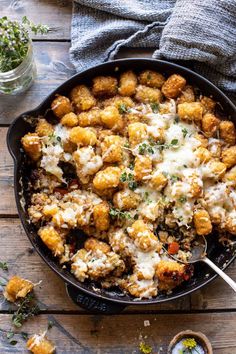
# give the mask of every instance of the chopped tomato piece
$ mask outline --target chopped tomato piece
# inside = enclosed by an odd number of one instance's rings
[[[173,255],[174,254],[178,253],[179,249],[179,245],[178,243],[174,241],[175,242],[171,242],[168,246],[168,253]]]

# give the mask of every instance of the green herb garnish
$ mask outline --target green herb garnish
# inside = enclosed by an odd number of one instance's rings
[[[172,139],[171,144],[172,145],[177,145],[179,141],[177,140],[179,139]]]
[[[134,179],[134,177],[132,173],[128,173],[125,171],[121,174],[120,179],[120,181],[123,183],[127,182],[128,184],[129,189],[133,190],[137,188],[137,183]]]
[[[119,113],[122,114],[129,112],[128,111],[128,110],[125,104],[121,103],[118,107]]]
[[[183,203],[187,201],[187,198],[184,196],[182,196],[179,198],[179,202]]]
[[[180,178],[176,175],[171,175],[170,178],[171,182],[173,183],[180,180]]]
[[[152,144],[143,143],[139,145],[138,150],[140,155],[144,155],[145,153],[154,154],[154,150],[152,146],[150,145]]]
[[[154,113],[158,113],[159,109],[159,104],[157,103],[151,103],[150,105],[152,110]]]
[[[29,31],[31,30],[35,35],[40,34],[45,34],[49,31],[49,27],[41,24],[36,25],[32,22],[25,16],[22,18],[21,22],[16,21],[12,21],[5,16],[0,19],[0,72],[6,72],[14,69],[19,66],[27,55],[30,39]]]
[[[179,117],[177,117],[179,116],[175,117],[174,122],[175,124],[179,123]]]
[[[141,342],[139,346],[140,352],[144,354],[151,354],[152,352],[152,347],[142,342]]]
[[[113,219],[115,218],[124,220],[127,219],[131,219],[131,217],[130,213],[121,211],[121,210],[113,208],[111,208],[109,212],[109,214]]]
[[[22,327],[24,321],[25,321],[30,317],[32,317],[38,314],[39,312],[39,308],[37,304],[35,304],[35,299],[33,294],[31,293],[29,293],[25,298],[21,300],[18,306],[18,309],[13,313],[12,320],[13,325],[18,328]]]
[[[8,266],[6,262],[0,262],[0,268],[5,271],[9,270],[8,269]]]
[[[23,339],[26,340],[28,339],[28,333],[24,332],[22,332],[20,333]]]
[[[48,328],[46,329],[50,330],[54,325],[54,322],[52,321],[48,321]]]
[[[188,133],[188,130],[185,128],[182,129],[183,137],[185,138]]]

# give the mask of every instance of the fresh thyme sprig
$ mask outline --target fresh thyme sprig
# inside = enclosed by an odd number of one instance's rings
[[[25,16],[22,18],[21,22],[9,20],[6,16],[0,18],[0,72],[6,72],[14,69],[22,63],[27,54],[30,38],[30,29],[35,35],[40,34],[45,34],[49,31],[49,27],[45,25],[39,24],[37,25],[32,22]]]
[[[25,298],[21,300],[18,306],[18,309],[13,313],[12,320],[13,325],[18,328],[22,327],[24,321],[25,321],[30,317],[32,317],[38,314],[39,312],[39,308],[37,304],[35,304],[35,298],[33,294],[31,293],[29,293]]]

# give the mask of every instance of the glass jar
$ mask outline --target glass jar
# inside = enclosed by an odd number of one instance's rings
[[[0,72],[0,94],[7,94],[11,95],[20,93],[28,89],[32,84],[36,76],[36,67],[34,59],[32,43],[30,40],[28,47],[28,51],[26,56],[20,65],[14,69],[7,72]]]

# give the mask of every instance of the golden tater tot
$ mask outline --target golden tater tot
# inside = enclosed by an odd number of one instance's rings
[[[231,147],[224,150],[223,151],[221,155],[222,162],[226,165],[227,168],[229,168],[235,165],[236,165],[236,145],[232,146]]]
[[[30,337],[27,342],[27,349],[30,351],[34,354],[52,354],[54,353],[56,348],[51,341],[48,340],[46,336],[45,337],[46,332],[44,332],[44,333],[40,335],[36,335],[36,334]]]
[[[201,163],[204,163],[209,161],[212,157],[212,155],[209,150],[203,147],[200,147],[195,150],[196,157],[197,156],[199,158]]]
[[[198,102],[194,102],[190,103],[186,102],[178,105],[178,114],[180,119],[185,120],[195,121],[199,121],[202,119],[203,109],[202,104]]]
[[[134,172],[134,177],[136,181],[140,181],[151,175],[152,169],[152,161],[150,157],[148,156],[140,156],[142,155],[135,157]]]
[[[153,187],[158,191],[160,191],[167,185],[168,181],[167,177],[162,173],[161,172],[157,172],[153,174],[150,182]]]
[[[127,210],[136,208],[139,204],[141,200],[140,196],[132,191],[130,190],[122,190],[124,191],[120,191],[114,194],[113,199],[113,203],[115,207],[121,210]]]
[[[70,98],[72,102],[75,107],[77,112],[81,111],[85,111],[88,110],[96,105],[96,100],[90,91],[89,88],[84,85],[79,85],[75,87],[74,87],[70,93]]]
[[[131,97],[121,96],[117,95],[113,97],[105,100],[104,100],[103,104],[104,108],[108,106],[115,106],[119,111],[123,111],[119,113],[125,113],[127,112],[129,108],[133,107],[135,103],[134,102]]]
[[[140,84],[154,88],[161,88],[165,81],[165,79],[163,75],[155,71],[151,70],[144,70],[139,76],[139,80]]]
[[[109,106],[107,107],[101,111],[101,120],[104,125],[109,128],[115,130],[121,130],[124,126],[124,122],[122,116],[119,112],[118,108],[117,108],[114,106]]]
[[[161,290],[169,291],[178,285],[184,280],[186,279],[185,274],[185,265],[179,263],[172,260],[171,261],[167,260],[161,260],[157,265],[156,271],[156,275],[158,279],[160,291]]]
[[[185,78],[179,75],[175,74],[173,74],[165,81],[162,87],[162,93],[168,98],[174,98],[178,97],[185,86],[186,84],[186,82]]]
[[[93,84],[92,91],[95,96],[101,96],[105,95],[110,96],[114,96],[117,92],[118,86],[118,82],[116,78],[109,76],[98,76],[93,79]]]
[[[203,115],[202,120],[202,129],[205,135],[205,136],[209,137],[213,137],[215,134],[219,126],[220,122],[220,121],[216,116],[211,113],[207,113]]]
[[[133,73],[134,72],[130,70],[121,74],[120,79],[119,87],[118,91],[120,95],[125,96],[130,96],[134,95],[136,90],[137,84],[137,76]]]
[[[235,145],[236,139],[236,132],[235,127],[233,122],[229,121],[221,121],[219,125],[220,133],[220,138],[224,140],[227,144],[231,145]]]
[[[207,148],[208,146],[208,139],[206,137],[205,138],[203,134],[198,133],[193,136],[200,142],[200,146],[204,148]]]
[[[93,184],[95,188],[99,190],[103,190],[111,188],[114,188],[118,186],[120,181],[120,176],[121,172],[120,168],[116,167],[108,167],[103,170],[98,172],[93,180]]]
[[[44,226],[46,227],[42,227],[38,230],[38,234],[47,247],[52,251],[55,256],[60,256],[63,254],[64,250],[64,246],[62,238],[59,233],[55,230],[53,226]]]
[[[41,143],[40,138],[37,133],[29,133],[22,137],[21,142],[25,151],[27,155],[29,155],[32,160],[35,161],[39,160],[41,156]]]
[[[159,245],[158,239],[144,222],[143,220],[137,220],[130,226],[132,227],[127,228],[127,231],[130,237],[134,239],[137,246],[138,247],[145,252],[148,252],[152,250],[152,249],[156,249]]]
[[[210,160],[209,163],[210,170],[211,170],[213,174],[216,179],[218,178],[222,178],[224,175],[226,171],[226,164],[217,160]]]
[[[204,113],[210,113],[214,112],[215,107],[216,103],[214,100],[209,97],[203,96],[200,100],[201,104],[203,105]]]
[[[54,132],[54,128],[53,128],[52,124],[48,123],[46,119],[42,118],[40,118],[36,126],[35,132],[37,133],[39,137],[47,136],[53,133]]]
[[[178,104],[187,102],[190,103],[195,101],[195,96],[194,91],[192,87],[193,86],[185,86],[185,87],[182,91],[181,95],[179,96],[177,101],[178,103]]]
[[[3,294],[6,299],[11,302],[15,302],[17,299],[26,297],[27,294],[33,290],[34,286],[34,285],[31,281],[21,278],[18,276],[13,276],[8,282],[6,286],[5,290]]]
[[[71,112],[69,113],[68,113],[62,117],[60,122],[61,124],[69,127],[73,127],[78,125],[78,118],[76,114],[72,112]]]
[[[211,233],[212,229],[212,224],[210,218],[210,217],[207,211],[203,209],[199,209],[194,212],[194,216],[193,219],[195,228],[198,235],[207,235]]]
[[[112,135],[110,136],[106,136],[102,143],[101,144],[102,155],[103,161],[111,163],[119,162],[122,160],[123,152],[123,147],[124,141],[123,143],[123,138],[117,135]]]
[[[60,119],[61,118],[66,114],[72,112],[73,110],[70,100],[67,97],[58,95],[53,101],[51,105],[51,108],[55,116]]]
[[[80,126],[83,127],[101,125],[101,118],[100,116],[101,110],[97,108],[94,108],[86,112],[81,112],[78,116],[78,121]]]
[[[106,254],[107,253],[111,250],[111,247],[106,243],[102,241],[100,241],[96,239],[91,237],[92,238],[88,238],[85,242],[84,247],[87,251],[94,251],[98,250]]]
[[[97,141],[96,131],[95,131],[90,128],[75,127],[71,129],[69,135],[69,139],[71,142],[82,146],[95,145]]]
[[[233,167],[225,173],[224,178],[223,176],[223,181],[226,182],[231,185],[236,186],[236,166]]]
[[[131,147],[135,147],[136,145],[140,143],[147,138],[148,134],[147,133],[147,126],[146,124],[137,122],[138,123],[132,123],[128,125],[128,128],[129,142],[131,146]]]
[[[158,89],[157,89],[142,85],[138,85],[136,91],[135,98],[138,102],[147,103],[160,103],[162,96],[161,91]]]
[[[109,205],[106,201],[104,201],[94,206],[93,211],[93,216],[95,224],[96,229],[100,231],[107,231],[110,225],[109,210],[110,210]]]

